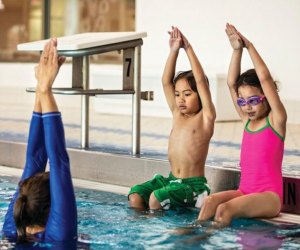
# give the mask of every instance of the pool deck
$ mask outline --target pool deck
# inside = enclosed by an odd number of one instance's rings
[[[26,142],[27,138],[29,123],[31,116],[34,99],[34,94],[25,92],[24,88],[8,88],[0,87],[0,140],[20,142]],[[93,102],[96,98],[90,98],[90,150],[102,151],[109,150],[110,152],[119,151],[127,153],[131,151],[131,117],[127,115],[120,115],[99,113],[94,110]],[[230,166],[235,166],[239,163],[240,149],[240,145],[243,129],[242,123],[238,121],[216,122],[214,134],[211,141],[207,159],[208,164]],[[171,130],[172,123],[171,118],[142,116],[141,121],[141,155],[149,155],[155,158],[163,159],[167,159],[168,136]],[[65,133],[68,147],[73,148],[80,148],[80,96],[67,96],[57,95],[56,98],[62,114],[65,127]],[[288,124],[285,143],[285,153],[282,165],[293,168],[292,174],[289,168],[283,169],[283,175],[300,176],[300,124]],[[142,110],[146,104],[142,102]]]

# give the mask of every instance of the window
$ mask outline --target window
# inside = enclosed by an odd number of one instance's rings
[[[17,51],[17,44],[32,41],[44,39],[44,28],[47,23],[44,18],[50,10],[50,37],[56,37],[87,32],[104,32],[135,31],[135,0],[40,0],[2,0],[4,8],[1,8],[1,2],[0,5],[0,61],[5,62],[21,62],[38,61],[39,53],[34,52],[32,53]],[[100,55],[91,56],[91,61],[97,63],[121,63],[121,57],[117,52],[113,52]],[[51,8],[47,8],[45,3],[49,3]]]

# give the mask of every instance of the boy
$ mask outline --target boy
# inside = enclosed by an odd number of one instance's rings
[[[129,205],[134,208],[139,209],[144,209],[148,207],[152,210],[165,210],[178,207],[194,207],[195,205],[200,208],[203,199],[210,191],[205,176],[204,169],[210,141],[213,134],[215,117],[216,117],[214,106],[212,102],[207,79],[199,61],[188,41],[177,27],[172,27],[172,31],[169,32],[170,37],[169,41],[170,51],[165,67],[162,79],[163,87],[167,102],[173,117],[173,127],[169,139],[168,156],[171,167],[170,175],[166,178],[158,174],[151,180],[142,184],[132,187],[129,193]],[[184,49],[190,62],[192,70],[180,73],[174,78],[176,63],[180,48]]]

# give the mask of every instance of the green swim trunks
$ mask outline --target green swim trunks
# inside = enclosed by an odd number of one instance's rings
[[[205,177],[196,177],[186,178],[182,179],[174,177],[171,172],[167,178],[160,175],[155,175],[153,179],[144,183],[137,185],[133,186],[128,194],[138,193],[145,201],[148,204],[151,193],[154,192],[154,194],[164,210],[173,209],[180,207],[201,207],[202,200],[210,193],[210,189],[208,185]]]

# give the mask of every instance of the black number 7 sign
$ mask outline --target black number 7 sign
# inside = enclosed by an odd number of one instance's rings
[[[130,58],[125,58],[125,62],[129,62],[128,63],[126,74],[126,77],[129,77],[130,75],[130,71],[131,63],[132,59]]]
[[[123,89],[126,90],[133,90],[134,88],[133,84],[134,72],[134,50],[133,48],[123,49]]]

